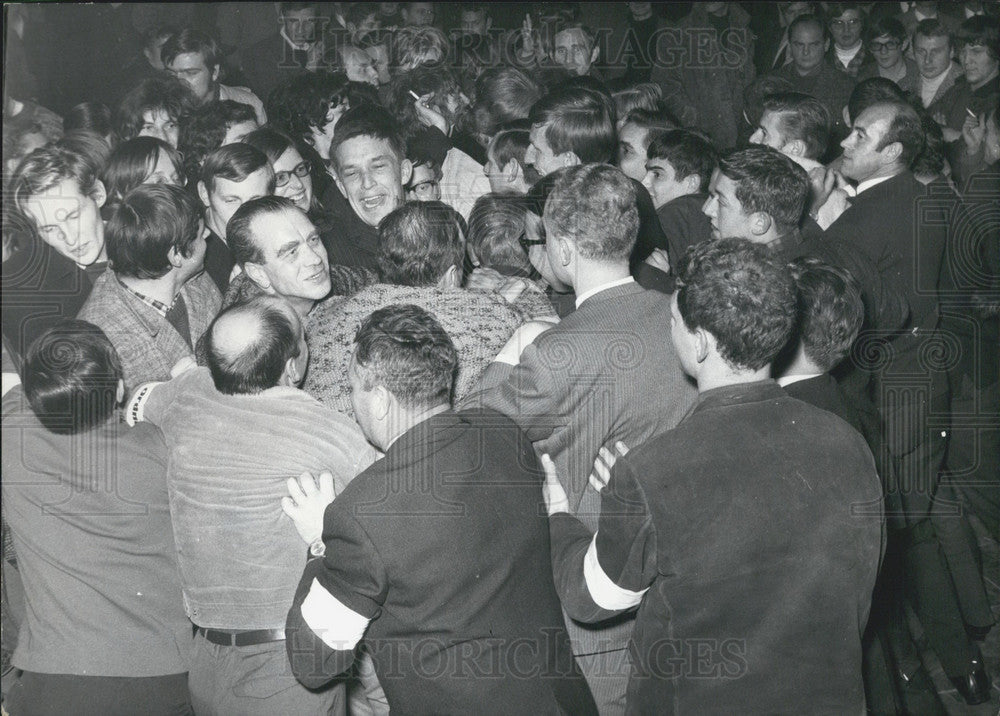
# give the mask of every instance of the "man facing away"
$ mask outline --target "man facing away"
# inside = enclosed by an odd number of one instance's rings
[[[700,396],[695,407],[678,426],[619,458],[601,492],[601,515],[596,535],[571,514],[551,461],[545,458],[556,584],[566,610],[575,618],[595,622],[638,607],[631,647],[633,666],[627,697],[628,713],[860,713],[865,709],[861,670],[861,641],[882,549],[883,521],[879,510],[868,516],[855,516],[852,506],[879,502],[881,489],[870,451],[861,436],[840,418],[789,397],[769,376],[771,362],[789,339],[795,320],[795,288],[790,276],[764,248],[736,238],[700,244],[687,254],[678,271],[681,286],[671,299],[671,337],[685,371],[697,380]]]
[[[319,558],[307,564],[287,620],[288,655],[297,678],[311,688],[319,687],[353,665],[355,647],[363,640],[371,653],[391,709],[416,713],[549,713],[595,714],[593,701],[573,660],[551,577],[546,519],[539,513],[541,493],[537,461],[527,439],[510,420],[490,411],[451,411],[449,401],[457,357],[451,339],[429,313],[413,305],[393,305],[374,312],[360,327],[349,371],[354,411],[369,441],[386,453],[325,509]],[[311,504],[325,505],[330,499],[296,492],[291,514],[301,509],[304,529],[318,528]]]
[[[313,693],[297,684],[286,663],[283,626],[307,553],[293,523],[281,513],[289,475],[328,472],[320,484],[330,498],[373,461],[375,454],[353,421],[324,407],[299,389],[310,358],[302,323],[295,311],[280,298],[264,296],[224,311],[213,323],[206,338],[207,367],[196,368],[166,383],[143,385],[135,394],[128,408],[129,420],[150,422],[162,430],[170,450],[169,479],[174,530],[179,544],[181,576],[187,612],[196,629],[191,683],[192,702],[199,714],[343,713],[345,699],[342,685]]]

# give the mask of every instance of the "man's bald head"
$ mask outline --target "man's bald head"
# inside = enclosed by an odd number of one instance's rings
[[[279,385],[298,385],[304,376],[308,355],[302,323],[294,309],[283,299],[272,296],[260,296],[246,303],[234,306],[221,313],[213,322],[206,335],[206,350],[208,365],[216,387],[222,393],[232,395],[255,394]]]

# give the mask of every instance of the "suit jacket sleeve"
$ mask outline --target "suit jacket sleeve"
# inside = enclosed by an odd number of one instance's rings
[[[564,608],[571,618],[584,622],[597,622],[637,607],[656,574],[656,535],[644,493],[629,465],[620,460],[613,469],[611,478],[601,495],[601,512],[598,531],[593,537],[580,521],[567,513],[553,514],[550,524],[553,570],[556,587]]]

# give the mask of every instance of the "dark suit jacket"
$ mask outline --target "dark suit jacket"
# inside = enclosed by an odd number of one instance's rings
[[[518,367],[493,362],[481,379],[483,405],[513,418],[525,431],[539,454],[548,453],[555,463],[569,498],[570,508],[592,530],[596,529],[600,508],[599,494],[587,483],[600,447],[612,447],[617,439],[633,447],[676,425],[695,401],[696,389],[683,373],[670,339],[670,297],[629,284],[598,292],[523,351]],[[583,628],[571,622],[570,633],[576,643],[574,653],[592,653],[623,647],[630,631],[630,622],[611,630]],[[465,402],[474,403],[475,395]]]

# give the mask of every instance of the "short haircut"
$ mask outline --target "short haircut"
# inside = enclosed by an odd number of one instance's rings
[[[63,435],[79,434],[105,424],[113,418],[117,404],[118,385],[123,376],[121,361],[114,347],[101,329],[82,320],[60,319],[39,336],[27,350],[22,367],[24,393],[34,414],[44,427],[52,433]]]
[[[887,101],[894,102],[906,102],[906,95],[894,81],[881,77],[871,77],[857,83],[852,91],[848,101],[847,107],[849,118],[852,124],[862,112],[872,105]]]
[[[624,123],[631,123],[642,129],[646,130],[648,142],[649,132],[666,131],[680,128],[680,124],[674,116],[667,110],[662,108],[654,111],[643,109],[635,109],[629,112],[625,117]]]
[[[259,128],[246,136],[241,143],[247,144],[261,151],[272,165],[290,148],[294,148],[301,153],[301,151],[293,138],[279,128],[268,125]]]
[[[866,36],[869,42],[883,36],[888,36],[902,43],[907,39],[907,34],[905,26],[896,17],[886,16],[877,19],[870,25],[866,33]]]
[[[965,20],[959,27],[955,34],[955,39],[958,49],[966,46],[985,47],[990,57],[995,61],[1000,57],[998,53],[998,44],[1000,44],[1000,29],[998,29],[996,16],[976,15]]]
[[[417,306],[406,304],[397,304],[380,309],[369,315],[362,323],[356,335],[352,363],[366,391],[382,385],[404,406],[410,408],[428,408],[449,402],[458,362],[458,355],[451,338],[431,313]]]
[[[213,68],[220,64],[220,50],[216,40],[206,33],[191,27],[186,27],[169,37],[161,49],[161,56],[164,66],[169,66],[180,54],[197,53],[202,54],[207,68]]]
[[[947,145],[944,139],[942,128],[925,109],[920,102],[919,98],[915,98],[910,103],[919,116],[924,133],[924,144],[922,150],[915,156],[910,167],[913,174],[919,177],[931,176],[936,177],[943,173],[946,161]]]
[[[762,146],[753,146],[746,149],[733,151],[720,158],[719,171],[736,184],[735,194],[746,213],[764,212],[771,217],[781,234],[799,225],[811,188],[809,178],[804,169],[788,157],[773,148]]]
[[[179,152],[164,141],[154,137],[140,136],[119,144],[113,151],[104,171],[103,178],[108,197],[109,204],[119,203],[129,191],[144,183],[154,170],[161,151],[165,152],[168,157],[182,177],[183,184],[183,165]]]
[[[823,39],[829,39],[828,30],[826,24],[818,15],[812,14],[805,14],[797,17],[788,25],[788,37],[791,38],[795,29],[808,25],[812,25],[820,29]]]
[[[477,199],[469,215],[467,245],[483,267],[491,268],[506,276],[528,277],[533,275],[532,266],[526,253],[519,240],[525,233],[527,201],[524,197],[495,194],[491,193],[482,196]]]
[[[440,201],[411,201],[394,210],[380,221],[378,228],[377,261],[380,280],[385,283],[410,286],[427,286],[435,284],[452,265],[457,266],[460,272],[464,264],[464,238],[467,231],[466,221],[453,209]]]
[[[427,104],[444,114],[448,95],[456,95],[461,91],[457,81],[450,71],[445,67],[432,68],[428,66],[419,66],[413,69],[397,73],[392,79],[390,84],[387,104],[399,129],[408,138],[424,128],[417,116],[411,91],[421,97],[431,95]]]
[[[171,270],[169,252],[176,249],[183,257],[189,257],[202,229],[201,221],[202,207],[194,196],[180,187],[162,184],[147,184],[136,187],[123,198],[108,222],[106,230],[106,243],[109,262],[116,274],[140,279],[154,279],[162,277]]]
[[[263,169],[268,177],[268,189],[269,193],[274,191],[274,171],[266,155],[254,147],[244,143],[234,143],[220,147],[207,156],[202,165],[199,177],[209,193],[214,191],[216,178],[221,178],[235,182],[242,182],[251,174]]]
[[[248,105],[230,100],[223,100],[209,103],[194,111],[181,121],[178,142],[178,149],[184,158],[185,171],[192,176],[197,175],[206,155],[223,145],[228,130],[235,125],[245,122],[256,122],[256,116],[253,108]]]
[[[485,70],[477,79],[475,85],[475,102],[471,110],[474,126],[479,133],[489,136],[493,134],[503,125],[514,120],[527,119],[532,107],[542,96],[542,91],[537,82],[522,71],[513,67],[502,66]]]
[[[307,143],[311,142],[312,128],[323,128],[326,124],[329,110],[347,102],[347,93],[348,81],[345,73],[318,72],[301,72],[269,93],[266,104],[266,112],[270,125],[279,127],[300,141]]]
[[[236,264],[243,266],[247,263],[264,263],[264,256],[262,250],[253,238],[252,224],[259,216],[287,211],[305,213],[288,198],[272,195],[249,200],[239,207],[230,219],[226,228],[226,243]]]
[[[83,195],[90,196],[96,191],[101,169],[97,160],[92,156],[60,146],[47,146],[35,150],[21,161],[12,177],[8,186],[9,195],[17,208],[23,211],[26,203],[30,198],[50,189],[67,179],[73,179]]]
[[[863,23],[865,22],[867,16],[861,4],[857,2],[828,2],[826,5],[826,17],[830,20],[836,19],[849,10],[853,10],[857,11]]]
[[[55,142],[54,146],[78,155],[87,157],[87,163],[98,168],[99,173],[103,173],[111,155],[111,147],[105,137],[95,132],[88,130],[76,130],[66,133]]]
[[[702,242],[690,248],[679,262],[678,271],[679,286],[676,296],[679,312],[688,330],[704,329],[715,338],[720,355],[731,366],[744,370],[759,370],[771,363],[787,343],[792,333],[796,317],[796,290],[788,268],[780,264],[766,247],[743,239],[728,238],[715,241]]]
[[[431,26],[416,27],[412,26],[405,26],[396,30],[392,36],[390,55],[390,63],[395,71],[403,71],[415,68],[420,65],[442,66],[448,64],[449,44],[448,39],[441,30]]]
[[[171,76],[160,75],[143,81],[124,96],[115,115],[115,127],[120,139],[125,140],[138,135],[144,126],[143,115],[147,112],[155,112],[161,110],[174,121],[178,122],[193,110],[196,104],[194,96],[187,84],[180,80]]]
[[[571,87],[555,91],[541,99],[532,106],[529,119],[533,126],[546,125],[545,137],[556,156],[572,151],[582,163],[610,163],[614,157],[617,149],[617,136],[612,104],[609,112],[609,102],[600,94],[587,89]]]
[[[256,394],[278,385],[288,360],[300,356],[300,338],[301,325],[295,313],[279,297],[263,295],[228,308],[217,316],[205,334],[205,351],[209,370],[216,388],[220,393],[231,395]],[[253,329],[255,337],[242,345],[238,351],[227,351],[216,336],[216,326],[222,321],[228,322],[234,320]]]
[[[67,132],[78,130],[88,130],[105,137],[113,132],[111,111],[105,104],[97,102],[83,102],[72,107],[65,117],[63,130]]]
[[[543,177],[533,184],[525,196],[527,204],[526,209],[540,218],[544,217],[544,211],[557,179],[561,175],[557,172],[554,172],[544,177]]]
[[[626,117],[632,110],[641,109],[652,112],[658,111],[662,108],[663,92],[660,85],[652,82],[645,82],[631,85],[623,89],[613,93],[618,118]]]
[[[923,150],[925,146],[925,132],[920,118],[914,108],[905,102],[885,102],[878,104],[887,106],[893,110],[893,117],[876,150],[880,151],[887,146],[895,142],[899,142],[902,149],[899,159],[899,163],[906,167],[910,167],[915,159]]]
[[[831,127],[831,120],[829,111],[822,102],[810,95],[796,92],[785,92],[765,97],[763,104],[764,111],[778,114],[781,132],[786,141],[799,140],[805,144],[807,158],[818,159],[827,151]]]
[[[392,117],[384,109],[367,105],[351,109],[344,113],[337,125],[329,152],[331,164],[336,168],[337,157],[337,151],[341,145],[350,140],[358,137],[365,136],[388,142],[400,160],[406,157],[406,146]]]
[[[917,35],[923,36],[928,38],[943,37],[947,39],[950,46],[954,44],[954,40],[952,35],[947,26],[942,23],[938,18],[921,20],[915,27],[913,34],[914,40]]]
[[[530,144],[530,134],[527,130],[509,129],[502,129],[495,134],[489,144],[487,152],[488,157],[492,159],[497,168],[502,169],[512,160],[516,161],[522,169],[525,181],[529,186],[535,183],[540,177],[538,171],[531,165],[525,163],[525,156]]]
[[[675,180],[680,181],[689,176],[694,175],[699,177],[699,191],[703,193],[707,191],[713,173],[718,163],[718,154],[710,140],[698,133],[687,130],[673,130],[656,135],[646,151],[649,160],[657,159],[667,161],[674,170]]]
[[[838,365],[848,353],[861,328],[864,316],[864,305],[859,285],[852,275],[847,271],[815,258],[801,257],[792,261],[789,265],[797,290],[798,304],[798,336],[807,357],[824,372],[828,372]]]
[[[551,29],[551,46],[554,53],[556,35],[563,32],[577,30],[582,34],[592,50],[595,44],[596,35],[590,27],[580,22],[575,18],[571,19],[567,18],[558,20],[550,25]]]
[[[581,256],[588,259],[606,261],[627,261],[636,241],[639,223],[636,193],[632,181],[616,168],[609,165],[593,164],[570,167],[561,170],[545,206],[544,221],[548,236],[568,237],[575,243]]]

